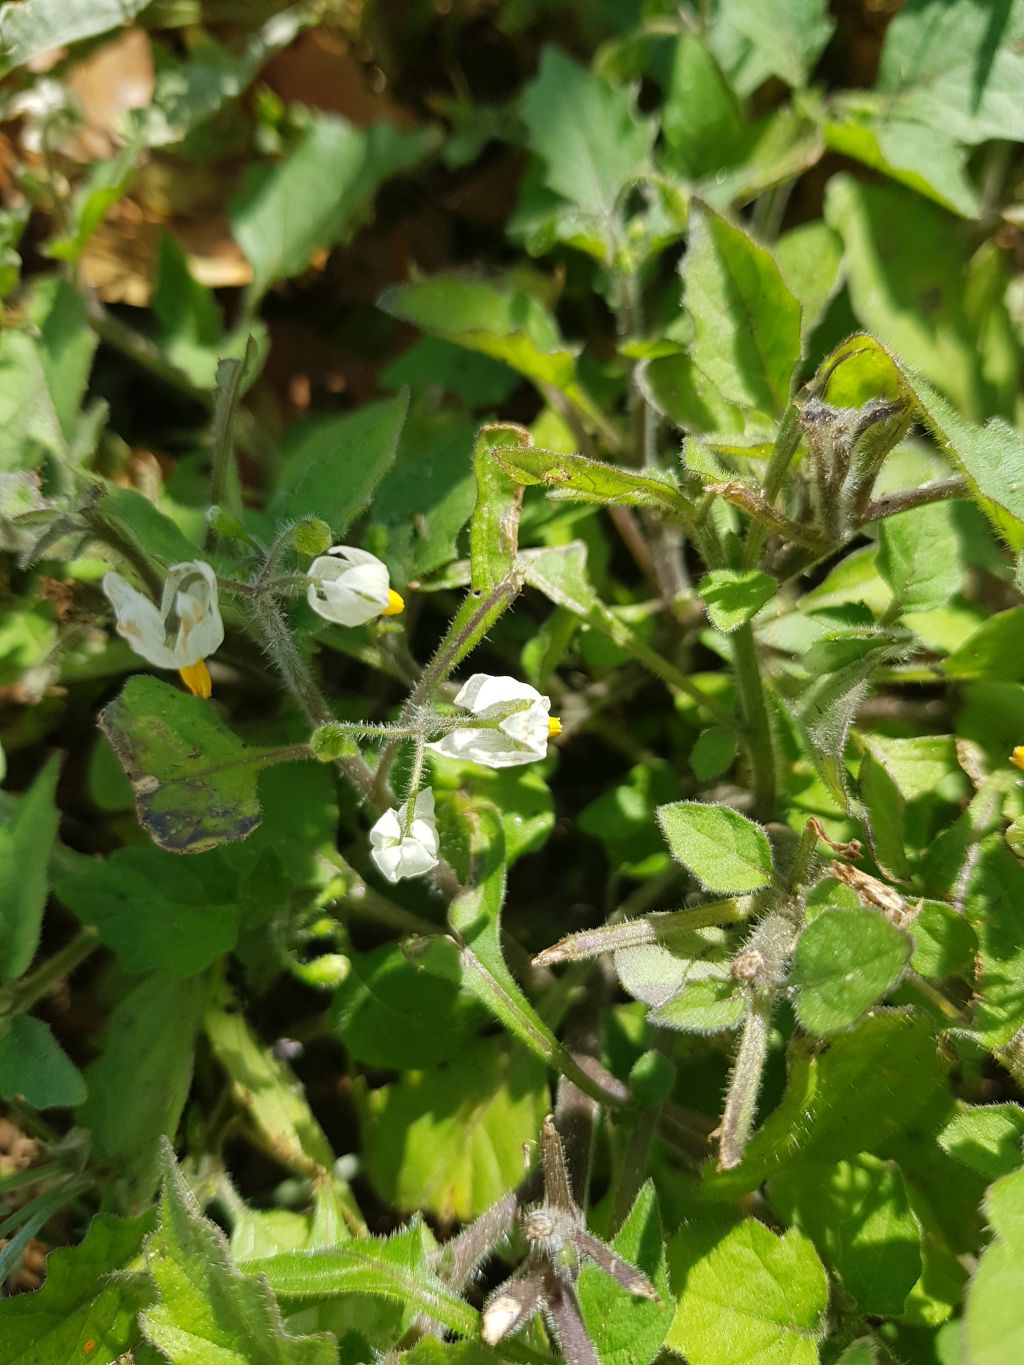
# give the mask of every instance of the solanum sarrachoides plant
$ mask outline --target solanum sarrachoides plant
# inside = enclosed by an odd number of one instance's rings
[[[150,0],[23,0],[0,7],[0,539],[4,612],[0,627],[0,1365],[486,1365],[652,1365],[1011,1365],[1024,1358],[1024,449],[1019,387],[1024,346],[1024,0],[740,0],[410,5]]]

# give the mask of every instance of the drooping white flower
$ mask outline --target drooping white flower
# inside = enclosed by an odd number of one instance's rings
[[[382,815],[370,830],[371,856],[378,869],[389,882],[396,883],[403,878],[424,875],[438,864],[438,836],[434,812],[434,792],[426,787],[417,795],[410,827],[406,829],[408,802],[403,803],[398,809],[391,808]]]
[[[309,604],[316,613],[328,621],[348,627],[359,626],[377,617],[399,614],[404,608],[403,598],[390,587],[388,569],[382,561],[367,551],[354,547],[339,545],[330,548],[327,554],[316,558],[306,572],[310,582],[307,594]]]
[[[548,740],[561,732],[561,722],[549,716],[550,700],[530,685],[508,676],[474,674],[464,685],[455,699],[455,704],[469,712],[480,722],[491,722],[487,728],[458,728],[426,747],[447,757],[472,761],[494,769],[517,766],[543,759],[546,755]],[[510,710],[510,705],[521,703],[521,709]]]
[[[143,659],[158,668],[177,669],[194,695],[209,697],[211,692],[210,676],[204,660],[218,649],[224,639],[224,628],[219,609],[216,575],[210,565],[198,560],[173,565],[168,571],[159,607],[129,584],[120,574],[110,571],[103,577],[102,588],[115,610],[117,631]]]

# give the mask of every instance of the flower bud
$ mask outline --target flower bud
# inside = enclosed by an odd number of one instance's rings
[[[326,553],[332,542],[331,530],[323,520],[312,516],[298,521],[291,531],[291,540],[294,548],[304,555],[314,557]]]

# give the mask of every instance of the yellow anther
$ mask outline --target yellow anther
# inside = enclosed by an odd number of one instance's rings
[[[386,617],[398,615],[404,611],[405,604],[402,596],[389,587],[388,592],[388,600],[386,608],[381,613],[381,617]]]
[[[1024,745],[1015,747],[1011,755],[1010,762],[1019,769],[1024,770]]]
[[[205,661],[201,660],[195,664],[188,666],[179,670],[179,675],[187,688],[193,695],[208,699],[212,693],[212,682],[210,674]]]
[[[548,725],[548,735],[549,739],[553,739],[561,735],[563,728],[560,718],[556,717],[550,717]]]

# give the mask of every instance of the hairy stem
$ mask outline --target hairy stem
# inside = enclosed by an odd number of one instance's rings
[[[762,821],[772,820],[775,814],[777,774],[775,750],[770,718],[752,625],[747,621],[732,634],[734,669],[743,715],[752,768],[752,781],[755,815]]]

